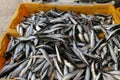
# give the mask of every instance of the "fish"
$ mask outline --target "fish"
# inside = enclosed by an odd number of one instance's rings
[[[26,64],[26,68],[25,66],[21,71],[19,75],[19,77],[22,77],[26,72],[31,64],[32,60],[33,59],[30,59],[27,65]]]
[[[61,80],[69,80],[79,72],[79,68],[78,70],[76,70],[72,72],[67,74],[68,75],[63,76],[63,79]]]
[[[53,66],[52,62],[51,62],[47,53],[44,49],[39,49],[42,53],[45,58],[49,63],[52,67]]]
[[[49,70],[45,70],[41,77],[41,80],[43,80],[45,77],[48,71]],[[34,80],[35,80],[35,79],[34,78]]]
[[[90,47],[93,48],[94,48],[95,44],[95,36],[94,38],[95,35],[94,30],[91,30],[91,34],[90,39],[91,37],[90,42]]]
[[[84,71],[85,70],[80,70],[77,74],[73,79],[74,80],[78,80],[82,75]]]
[[[86,67],[85,79],[83,80],[90,80],[90,68],[88,67]]]
[[[55,44],[55,48],[58,61],[61,63],[62,63],[62,61],[59,50],[58,49],[57,44]]]
[[[17,31],[22,37],[24,33],[23,34],[23,29],[19,23],[16,28]]]
[[[47,71],[46,71],[49,66],[49,63],[47,61],[46,63],[41,70],[41,74],[40,75],[44,74],[45,71],[47,74]]]
[[[31,77],[31,80],[36,80],[35,74],[33,73]]]
[[[81,59],[88,65],[89,65],[87,61],[82,52],[79,48],[78,50],[74,41],[73,43],[74,43],[73,47],[74,49],[73,50],[77,56]]]
[[[118,80],[113,77],[114,76],[109,75],[111,74],[103,73],[103,76],[108,80],[109,79],[114,80]]]
[[[62,80],[62,77],[58,71],[56,70],[57,79],[60,80]]]
[[[28,61],[26,60],[25,62],[21,63],[21,65],[13,71],[11,77],[14,77],[20,73],[21,71],[26,65]]]
[[[56,58],[53,58],[53,59],[55,66],[59,72],[61,76],[63,76],[63,72],[61,71],[60,66],[59,66],[57,61]]]
[[[27,80],[28,78],[28,80],[31,79],[32,74],[31,70],[28,74]]]
[[[101,73],[99,71],[98,75],[97,75],[95,80],[99,80],[100,78]]]
[[[28,43],[26,43],[25,46],[26,49],[25,54],[26,58],[28,58],[30,49],[30,47]]]
[[[108,46],[108,47],[110,51],[110,54],[114,62],[117,63],[117,57],[114,52],[113,49],[109,43]]]
[[[10,64],[4,67],[0,72],[0,77],[4,76],[12,70],[14,70],[16,66],[17,66],[24,61],[21,61],[13,64]]]
[[[12,46],[13,41],[14,43],[14,39],[11,35],[9,43],[7,47],[6,52],[10,51],[10,50]]]
[[[32,70],[32,72],[35,72],[41,69],[46,62],[45,59],[42,63]]]
[[[113,31],[111,33],[106,39],[108,41],[113,35],[117,33],[120,29],[118,29],[120,28],[116,29]]]
[[[21,41],[26,41],[38,38],[35,36],[31,36],[29,37],[25,38],[27,37],[22,37],[16,38]]]
[[[92,62],[91,67],[91,69],[93,80],[97,79],[96,78],[95,67],[94,68],[95,62]]]
[[[86,42],[89,43],[89,37],[88,33],[85,32],[83,35],[85,39]]]
[[[78,36],[81,42],[85,42],[84,38],[81,32],[80,34],[79,32]]]

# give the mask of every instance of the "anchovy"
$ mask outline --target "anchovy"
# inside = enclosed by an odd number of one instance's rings
[[[90,80],[90,68],[88,67],[87,66],[85,76],[85,80]]]
[[[62,63],[62,61],[58,48],[56,44],[55,43],[55,48],[58,61],[61,63]]]
[[[51,66],[52,64],[52,62],[51,62],[47,53],[44,49],[39,49],[42,53],[45,58],[49,63]]]
[[[62,77],[64,78],[61,80],[69,80],[79,72],[79,70],[80,69],[76,70]]]
[[[57,58],[53,58],[54,63],[57,69],[61,75],[62,77],[63,75],[63,74],[60,68],[56,59]]]
[[[3,42],[5,43],[6,41],[7,48],[2,45],[1,46],[3,50],[6,49],[5,54],[3,54],[6,60],[5,64],[1,63],[3,67],[0,72],[0,78],[3,79],[9,79],[32,80],[103,80],[120,80],[120,74],[119,70],[120,70],[119,66],[120,58],[119,51],[120,53],[120,38],[119,31],[120,29],[119,24],[115,24],[111,15],[101,14],[89,14],[91,15],[83,14],[77,14],[71,11],[62,11],[55,8],[47,11],[39,11],[31,14],[26,17],[24,16],[22,21],[16,26],[16,31],[18,32],[19,36],[16,37],[11,35],[10,33],[6,35]]]
[[[26,72],[31,64],[32,60],[33,59],[30,59],[27,65],[25,66],[27,67],[24,67],[19,75],[19,77],[22,77]]]

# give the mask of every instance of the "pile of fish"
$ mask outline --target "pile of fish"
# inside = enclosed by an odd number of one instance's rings
[[[89,15],[76,13],[69,11],[64,12],[56,9],[53,9],[46,12],[42,11],[38,12],[27,17],[26,18],[25,16],[23,21],[17,25],[17,31],[20,35],[21,36],[17,38],[10,36],[10,40],[5,54],[6,61],[7,60],[3,68],[0,72],[0,78],[8,79],[13,78],[19,80],[120,80],[120,34],[119,36],[120,30],[120,25],[115,25],[113,21],[112,20],[112,16],[107,15],[103,14],[95,14]]]

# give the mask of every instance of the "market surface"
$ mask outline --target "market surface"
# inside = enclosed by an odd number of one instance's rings
[[[6,0],[8,1],[4,0],[0,0],[0,35],[4,32],[6,31],[6,26],[7,28],[8,23],[10,20],[15,10],[18,5],[18,4],[22,2],[22,0]]]

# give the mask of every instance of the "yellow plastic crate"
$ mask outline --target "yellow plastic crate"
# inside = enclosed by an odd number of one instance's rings
[[[5,62],[5,60],[4,55],[8,45],[9,41],[9,36],[18,37],[19,37],[19,34],[12,31],[8,32],[6,32],[1,35],[0,40],[0,68],[1,70],[3,66]]]
[[[69,10],[77,13],[92,14],[99,13],[103,14],[112,15],[113,19],[113,21],[117,24],[119,24],[120,22],[120,20],[117,15],[116,12],[115,7],[114,9],[113,5],[108,4],[104,4],[88,5],[72,5],[56,4],[48,4],[32,3],[21,3],[17,8],[7,28],[8,32],[10,30],[16,30],[16,25],[22,21],[24,16],[27,16],[31,14],[32,13],[34,13],[40,11],[40,10],[47,11],[53,8],[55,8],[63,11],[67,11]]]
[[[116,12],[113,6],[111,5],[105,4],[107,5],[98,4],[100,5],[85,5],[87,6],[83,5],[85,6],[73,5],[59,5],[47,4],[31,3],[21,3],[16,10],[7,28],[8,32],[5,32],[0,38],[0,69],[2,68],[5,62],[4,54],[8,45],[9,41],[8,37],[11,36],[15,37],[19,37],[18,33],[14,30],[16,30],[16,25],[22,21],[24,16],[28,16],[29,14],[37,12],[41,10],[47,11],[53,8],[56,8],[63,11],[69,11],[67,10],[73,11],[77,13],[91,14],[98,13],[111,15],[113,16],[113,20],[114,20],[116,24],[120,23],[119,17],[118,17]]]
[[[116,12],[120,20],[120,8],[118,8],[117,7]]]

